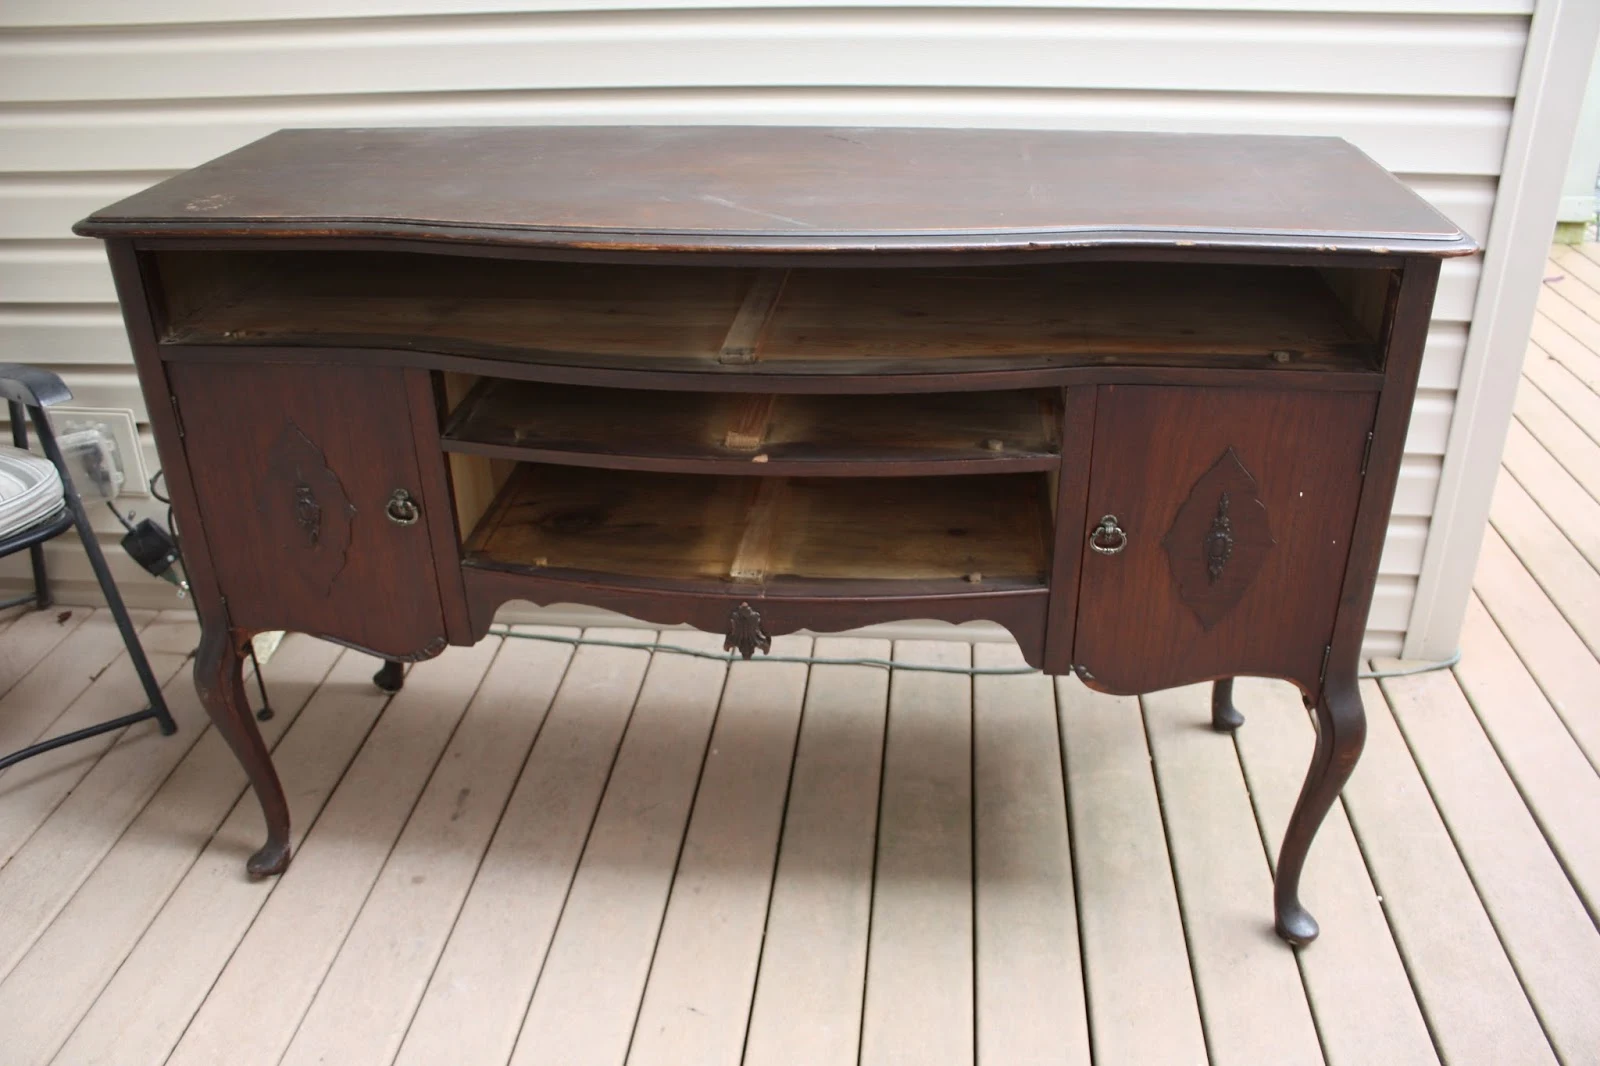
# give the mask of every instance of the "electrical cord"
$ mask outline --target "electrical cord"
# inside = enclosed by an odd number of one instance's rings
[[[1035,674],[1040,672],[1033,667],[965,667],[899,662],[875,658],[851,658],[763,655],[759,661],[816,665],[856,665],[908,671],[959,674],[974,676]],[[517,632],[503,626],[490,628],[491,634],[522,639],[529,639],[583,646],[613,647],[638,650],[657,651],[725,662],[743,661],[734,652],[717,653],[664,644],[647,644],[591,638]]]
[[[918,672],[943,673],[973,676],[1003,676],[1037,674],[1041,672],[1034,667],[968,667],[900,662],[868,657],[858,658],[764,655],[757,661],[812,665],[852,665]],[[715,653],[666,644],[648,644],[592,638],[518,632],[507,626],[490,627],[490,634],[512,638],[537,640],[579,646],[593,646],[664,652],[717,661],[732,662],[741,660],[733,652]],[[1453,667],[1460,661],[1462,653],[1458,650],[1446,660],[1393,671],[1365,671],[1358,674],[1360,679],[1379,679],[1411,676]]]
[[[1364,671],[1357,674],[1358,679],[1383,679],[1413,676],[1452,668],[1462,660],[1462,653],[1459,648],[1445,659],[1437,662],[1431,662],[1418,666],[1386,671]]]

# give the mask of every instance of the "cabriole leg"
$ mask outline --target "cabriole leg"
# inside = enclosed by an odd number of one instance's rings
[[[1352,772],[1362,750],[1366,733],[1365,717],[1353,669],[1339,678],[1330,674],[1316,706],[1317,738],[1311,763],[1299,798],[1287,828],[1276,869],[1275,888],[1276,931],[1280,937],[1299,947],[1315,939],[1319,931],[1317,923],[1299,902],[1299,886],[1305,860],[1318,828]]]
[[[263,810],[267,828],[267,841],[247,862],[247,872],[256,878],[280,873],[289,862],[289,812],[285,796],[245,694],[242,672],[244,647],[250,635],[224,625],[206,625],[196,657],[195,679],[200,698],[211,720],[245,770]]]
[[[1212,696],[1212,728],[1218,732],[1230,733],[1238,729],[1245,721],[1233,702],[1234,678],[1223,678],[1214,682]]]

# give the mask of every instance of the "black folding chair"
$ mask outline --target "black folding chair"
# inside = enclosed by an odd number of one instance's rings
[[[74,485],[44,409],[71,400],[71,394],[57,374],[24,365],[0,363],[0,394],[9,404],[14,444],[28,448],[27,420],[30,414],[46,457],[60,473],[64,494],[61,508],[52,515],[21,530],[0,535],[0,558],[27,548],[31,556],[35,592],[0,603],[3,608],[33,601],[40,610],[51,605],[42,543],[75,526],[149,702],[145,710],[44,740],[0,758],[0,769],[44,752],[153,718],[165,736],[177,731],[173,721]]]

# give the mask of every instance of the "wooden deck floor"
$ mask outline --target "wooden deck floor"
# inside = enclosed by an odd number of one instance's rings
[[[1241,681],[1237,697],[1249,720],[1235,741],[1209,732],[1203,687],[1126,700],[1093,695],[1071,680],[894,672],[863,666],[723,663],[649,651],[646,630],[589,631],[632,648],[493,639],[413,668],[402,695],[387,701],[368,682],[374,660],[292,636],[266,669],[277,715],[265,728],[293,804],[298,858],[281,880],[247,882],[241,861],[261,835],[259,812],[221,738],[206,728],[184,665],[197,631],[182,613],[138,616],[182,732],[164,739],[145,729],[60,751],[0,774],[0,1062],[86,1064],[605,1064],[1062,1063],[1578,1066],[1600,1062],[1600,287],[1600,248],[1559,251],[1546,287],[1456,669],[1364,685],[1371,733],[1365,758],[1313,851],[1304,892],[1324,937],[1297,954],[1270,933],[1270,867],[1312,745],[1312,725],[1286,685]],[[104,612],[16,616],[0,636],[0,750],[129,709],[137,690]],[[985,666],[1019,661],[1007,645],[782,638],[775,652]],[[670,631],[661,642],[713,649],[712,638]]]

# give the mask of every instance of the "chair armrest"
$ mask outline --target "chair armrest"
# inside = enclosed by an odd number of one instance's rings
[[[32,407],[44,408],[72,400],[72,394],[58,375],[49,371],[22,364],[0,364],[0,398]]]

